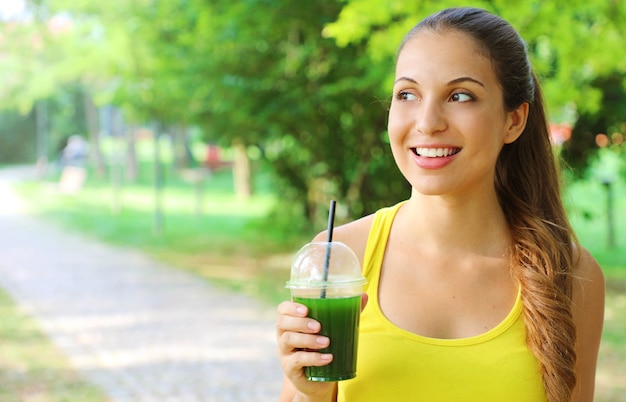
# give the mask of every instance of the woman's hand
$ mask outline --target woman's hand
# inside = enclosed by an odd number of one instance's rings
[[[330,341],[327,337],[318,335],[321,326],[319,322],[307,317],[308,309],[304,305],[292,302],[283,302],[278,307],[277,333],[278,353],[286,379],[280,401],[293,401],[293,396],[298,394],[306,400],[331,401],[336,382],[315,382],[307,380],[304,371],[304,367],[311,366],[323,366],[329,364],[332,360],[332,355],[315,351],[329,346]]]
[[[285,301],[278,306],[277,337],[278,353],[285,376],[285,380],[282,391],[280,401],[287,401],[302,400],[293,397],[297,395],[305,400],[333,401],[336,382],[313,382],[308,380],[304,373],[304,367],[311,366],[323,366],[329,364],[332,360],[332,354],[323,354],[315,351],[329,346],[330,340],[326,337],[318,335],[321,326],[319,322],[307,317],[308,311],[307,307],[301,304]],[[368,295],[362,292],[361,311],[365,308],[368,301]]]

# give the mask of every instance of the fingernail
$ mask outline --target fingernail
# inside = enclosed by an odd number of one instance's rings
[[[320,325],[319,323],[314,321],[311,321],[307,323],[307,327],[311,330],[315,331],[319,331],[320,329]]]
[[[301,315],[306,315],[307,311],[305,307],[300,306],[296,308],[296,312]]]
[[[326,360],[327,361],[332,359],[332,354],[323,354],[319,357],[323,360]]]
[[[328,342],[328,338],[324,337],[317,337],[316,339],[316,343],[323,346],[324,344],[325,346]]]

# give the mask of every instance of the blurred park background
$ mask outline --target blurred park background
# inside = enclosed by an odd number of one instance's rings
[[[410,190],[395,167],[386,138],[386,115],[391,93],[395,52],[402,37],[421,18],[444,7],[458,5],[452,1],[315,0],[211,0],[0,0],[0,166],[32,165],[37,178],[14,185],[33,216],[106,242],[136,248],[181,269],[189,270],[217,284],[253,296],[271,305],[287,297],[283,287],[292,253],[325,226],[329,199],[338,200],[337,222],[358,217],[408,197]],[[493,0],[464,2],[493,11],[510,21],[526,39],[533,65],[541,79],[549,111],[554,150],[563,160],[563,185],[568,211],[582,244],[599,260],[607,278],[607,311],[598,374],[598,401],[626,401],[626,144],[626,2],[620,0],[520,1]],[[0,298],[0,308],[12,309],[10,298]]]

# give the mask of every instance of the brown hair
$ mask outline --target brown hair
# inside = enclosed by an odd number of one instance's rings
[[[575,264],[576,238],[567,218],[561,199],[558,167],[552,149],[540,86],[528,59],[526,45],[517,32],[507,21],[484,10],[475,8],[454,8],[444,10],[425,19],[412,29],[402,43],[400,48],[418,32],[423,29],[438,31],[452,30],[467,34],[475,40],[481,53],[490,59],[503,91],[505,109],[512,111],[524,102],[529,102],[529,114],[524,131],[515,142],[505,145],[496,163],[495,186],[500,203],[510,226],[514,244],[512,255],[513,272],[521,287],[528,346],[539,362],[547,397],[552,402],[569,401],[576,382],[575,367],[576,357],[574,348],[576,333],[571,311],[572,280],[569,269]]]

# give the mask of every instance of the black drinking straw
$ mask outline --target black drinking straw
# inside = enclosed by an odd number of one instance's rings
[[[333,234],[335,211],[336,201],[331,199],[329,213],[327,235],[327,245],[325,259],[323,278],[324,284],[328,279],[329,269],[331,250],[332,238]],[[326,289],[325,284],[321,289],[320,298],[326,298]]]

